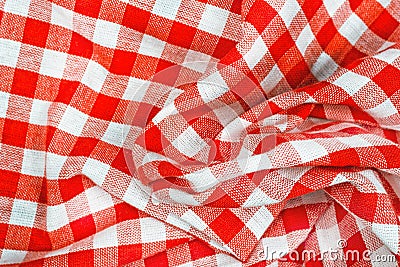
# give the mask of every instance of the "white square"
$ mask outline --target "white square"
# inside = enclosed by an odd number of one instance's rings
[[[68,55],[64,53],[59,52],[47,49],[45,49],[41,63],[41,66],[39,72],[40,74],[45,75],[56,78],[61,78],[63,77],[63,73],[66,66],[66,63]]]
[[[10,224],[29,227],[33,227],[35,220],[38,203],[17,199],[14,199],[13,205],[10,218],[9,223]]]
[[[394,253],[398,253],[399,249],[399,226],[390,224],[386,224],[372,223],[372,232]]]
[[[199,29],[215,35],[221,36],[225,27],[227,20],[229,16],[229,12],[226,10],[216,7],[212,5],[206,4],[206,6],[201,19],[198,27]]]
[[[305,55],[306,50],[309,45],[310,45],[315,38],[315,37],[311,29],[309,24],[307,24],[302,31],[298,37],[296,41],[296,44],[298,48],[302,55]]]
[[[98,186],[94,186],[86,190],[85,193],[86,196],[88,201],[88,204],[92,213],[95,213],[99,211],[104,210],[113,206],[115,204],[114,203],[110,194],[106,192]]]
[[[33,176],[43,177],[44,176],[45,164],[45,152],[43,151],[32,150],[28,149],[24,149],[24,154],[22,166],[21,173]]]
[[[296,150],[301,158],[303,163],[305,163],[325,156],[329,154],[328,153],[325,148],[316,142],[312,140],[300,140],[298,141],[290,141],[290,143]]]
[[[154,37],[145,34],[142,39],[138,53],[144,55],[151,56],[156,58],[160,58],[164,49],[166,43]]]
[[[51,24],[57,25],[71,30],[73,29],[73,11],[57,5],[53,3],[52,2],[51,22]]]
[[[47,230],[50,231],[54,231],[63,227],[69,224],[69,220],[65,205],[63,204],[59,204],[61,205],[51,206],[47,206],[46,222]]]
[[[0,39],[0,65],[6,66],[14,68],[16,67],[18,59],[21,46],[21,43],[6,39]]]
[[[108,73],[108,71],[102,66],[96,62],[90,60],[87,66],[83,77],[82,78],[82,83],[92,89],[96,92],[100,92],[107,77]]]
[[[198,89],[203,101],[207,103],[214,100],[229,91],[229,90],[228,86],[223,78],[219,72],[220,71],[217,71],[203,79],[198,82]]]
[[[370,81],[370,79],[364,76],[355,73],[350,71],[347,71],[332,83],[342,88],[351,96],[352,96],[357,92]]]
[[[268,50],[268,49],[263,40],[261,36],[259,36],[255,41],[251,47],[251,49],[244,55],[244,59],[248,65],[250,69],[254,68],[259,61],[264,57]]]
[[[329,55],[324,52],[323,51],[317,60],[313,65],[311,69],[311,71],[316,79],[320,81],[325,80],[329,77],[337,70],[338,66],[338,65]]]
[[[88,115],[70,106],[67,106],[67,107],[60,122],[58,126],[59,129],[68,133],[76,136],[80,136],[85,125],[88,119]]]
[[[6,12],[15,14],[20,15],[26,17],[28,16],[28,13],[31,2],[30,0],[7,0],[5,3],[4,7],[4,11]]]
[[[195,191],[198,192],[203,192],[215,186],[219,182],[218,180],[210,170],[209,168],[205,168],[198,171],[191,173],[185,175],[185,178],[192,184]]]
[[[274,218],[270,211],[262,205],[259,209],[253,216],[246,224],[247,227],[253,232],[257,239],[260,239],[268,227],[272,222]]]
[[[46,156],[46,177],[49,179],[56,179],[60,178],[60,172],[68,157],[66,156],[59,155],[52,153],[48,152]]]
[[[211,56],[194,50],[188,50],[187,55],[186,53],[185,59],[183,65],[184,66],[188,68],[191,68],[197,71],[204,73],[207,67],[210,67],[210,64]]]
[[[359,135],[353,135],[355,136],[345,137],[336,137],[335,139],[342,143],[347,145],[352,148],[363,147],[371,147],[372,145],[372,144],[368,142],[363,138]]]
[[[0,90],[0,118],[6,118],[7,108],[8,110],[8,104],[10,95],[9,93],[1,92]]]
[[[98,185],[101,186],[104,181],[107,174],[110,168],[111,167],[107,164],[100,162],[100,161],[89,158],[88,158],[83,168],[82,169],[82,173],[86,175],[87,176]]]
[[[262,241],[263,246],[266,259],[267,260],[277,259],[282,257],[288,253],[289,251],[289,247],[288,242],[286,236],[279,236],[275,237],[271,237],[263,238]]]
[[[97,19],[93,39],[94,42],[103,46],[111,48],[115,48],[117,44],[119,32],[120,32],[121,25],[107,21],[99,19]]]
[[[251,194],[248,198],[243,205],[243,207],[249,208],[250,207],[256,207],[262,205],[274,204],[281,201],[275,200],[273,199],[266,194],[263,190],[259,188],[255,188]]]
[[[368,27],[354,12],[339,29],[339,33],[344,37],[353,45],[357,42],[362,35],[368,28]]]
[[[320,247],[321,252],[324,252],[335,248],[332,248],[332,243],[335,244],[341,239],[340,231],[336,222],[336,218],[334,215],[334,210],[332,209],[328,210],[328,215],[331,215],[325,217],[330,217],[329,221],[327,221],[324,223],[332,227],[326,228],[317,228],[316,231],[317,236],[318,244]]]
[[[359,172],[362,176],[366,177],[375,187],[376,192],[384,194],[387,194],[387,192],[381,182],[379,176],[372,170],[368,170],[369,169]]]
[[[30,117],[29,122],[32,124],[40,125],[42,126],[46,126],[48,122],[48,110],[50,106],[51,102],[35,99],[34,98],[30,114]]]
[[[123,197],[123,200],[133,206],[139,209],[144,210],[146,207],[149,201],[151,192],[146,192],[144,186],[141,186],[140,182],[133,178],[128,188]]]
[[[398,111],[389,98],[382,103],[373,108],[367,110],[368,113],[372,116],[378,118],[384,118],[398,113]]]
[[[324,5],[330,17],[333,17],[335,12],[341,7],[346,0],[334,0],[336,1],[328,0],[323,0]]]
[[[387,49],[395,44],[395,42],[385,41],[380,47],[377,51],[377,53],[379,53]]]
[[[129,126],[123,124],[112,122],[110,122],[108,127],[105,133],[102,137],[101,140],[114,145],[121,147],[125,141],[127,134],[128,134]]]
[[[391,64],[398,58],[400,57],[400,50],[392,48],[390,49],[388,49],[374,56],[374,58],[376,58],[383,61],[388,63]]]
[[[127,100],[132,100],[140,102],[144,96],[150,84],[150,81],[147,81],[132,77],[130,77],[129,80],[128,84],[126,88],[122,97],[122,99]]]
[[[162,222],[154,218],[142,218],[141,220],[140,218],[141,236],[141,242],[144,243],[149,243],[153,242],[164,241],[165,243],[166,237],[166,231],[165,224]]]
[[[151,12],[162,17],[164,17],[171,20],[174,20],[179,8],[181,1],[179,0],[156,0],[156,1]]]
[[[194,195],[190,194],[180,190],[173,189],[169,189],[169,197],[175,202],[187,205],[196,206],[200,205],[200,202],[195,199]]]
[[[238,260],[234,257],[228,254],[224,253],[220,253],[215,255],[216,263],[215,267],[216,266],[236,267],[243,267],[243,264]],[[225,250],[224,247],[221,249],[221,247],[216,247],[219,249],[224,250],[226,251],[226,247]],[[214,245],[215,247],[215,243],[210,245]]]
[[[284,77],[282,73],[277,65],[274,65],[267,75],[261,83],[262,88],[268,93],[269,92],[275,88],[275,87],[282,79]]]
[[[172,143],[172,145],[176,148],[183,154],[189,157],[193,157],[195,155],[200,151],[208,144],[204,142],[204,141],[196,132],[192,127],[188,127],[185,131],[176,138]]]
[[[0,260],[0,264],[15,264],[22,263],[24,260],[28,252],[23,250],[15,250],[3,249],[1,255]]]
[[[195,228],[201,231],[204,231],[208,226],[196,213],[191,210],[187,210],[181,217],[181,219],[193,226]]]
[[[286,0],[284,5],[279,12],[279,14],[282,18],[287,28],[289,28],[290,25],[294,18],[301,9],[301,8],[297,1],[295,0]]]
[[[115,225],[110,227],[109,227],[95,234],[93,240],[93,248],[95,249],[113,247],[117,247],[118,245],[117,227]]]
[[[187,232],[190,231],[190,227],[191,227],[188,223],[184,221],[179,217],[175,214],[173,213],[169,213],[167,217],[166,222],[183,230]]]
[[[379,2],[385,9],[391,2],[391,0],[377,0],[377,2]]]

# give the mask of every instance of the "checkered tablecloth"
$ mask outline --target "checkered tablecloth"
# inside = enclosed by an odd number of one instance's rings
[[[10,266],[275,266],[397,266],[400,256],[400,0],[59,0],[0,0],[0,264]]]

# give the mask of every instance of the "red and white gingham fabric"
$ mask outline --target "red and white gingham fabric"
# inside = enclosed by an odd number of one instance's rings
[[[400,256],[400,0],[394,0],[113,0],[1,0],[0,9],[0,264],[12,266],[385,266],[397,266]],[[232,90],[231,83],[236,77],[220,68],[216,72],[225,89],[198,81],[177,89],[181,93],[171,100],[157,103],[159,86],[152,80],[154,75],[172,67],[196,61],[221,64],[237,71],[256,84],[249,93],[263,96],[251,106]],[[169,201],[157,201],[139,175],[152,173],[155,177],[146,178],[171,181],[189,189],[186,193],[168,186],[159,190]],[[216,158],[196,170],[172,162],[178,158],[193,159],[203,158],[208,139],[216,144]],[[327,249],[338,249],[338,258],[321,257],[292,259],[293,252],[312,251],[321,256]],[[370,253],[370,259],[357,260],[343,256],[353,251]],[[129,169],[129,156],[147,160],[135,169]],[[126,114],[133,107],[134,120],[143,123],[142,128],[127,122]],[[274,132],[274,147],[262,147],[264,137]],[[238,140],[224,139],[226,129],[241,136]],[[188,119],[184,114],[193,111],[197,116],[195,120]],[[233,178],[216,187],[209,187],[227,177]],[[196,113],[206,102],[207,114]],[[221,196],[210,202],[205,198],[216,195]],[[150,117],[141,116],[150,110]],[[392,261],[378,262],[385,257]]]

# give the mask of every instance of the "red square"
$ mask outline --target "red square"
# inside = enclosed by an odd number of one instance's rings
[[[3,177],[0,181],[0,196],[4,197],[8,197],[12,198],[16,197],[16,193],[17,191],[20,174],[15,172],[3,170],[0,170],[0,177]]]
[[[95,138],[85,137],[79,137],[73,149],[70,153],[70,156],[90,156],[97,144],[98,144],[99,140]]]
[[[135,244],[131,245],[124,245],[118,246],[118,266],[124,266],[142,258],[142,245],[140,244]]]
[[[191,260],[194,261],[198,259],[208,257],[206,256],[211,256],[215,254],[215,250],[213,249],[205,243],[199,240],[196,240],[189,243],[189,247],[191,255]]]
[[[175,64],[169,61],[168,61],[161,59],[160,59],[157,64],[156,71],[156,73],[158,73],[165,69],[166,69],[175,65]],[[157,77],[157,80],[162,79],[163,77],[162,78],[159,74]],[[171,78],[168,76],[165,77],[169,80]]]
[[[92,42],[81,35],[77,33],[73,32],[70,44],[69,53],[70,54],[87,58],[91,58],[93,51],[93,44]]]
[[[113,58],[111,64],[110,68],[110,72],[115,74],[122,75],[130,76],[131,73],[136,59],[137,54],[133,52],[131,52],[120,50],[115,50]]]
[[[75,12],[88,16],[97,18],[99,15],[100,10],[102,2],[102,0],[89,0],[91,1],[83,0],[77,0],[76,2],[75,9],[74,7]]]
[[[346,66],[346,68],[351,69],[352,69],[358,66],[362,61],[363,60],[357,60],[366,56],[368,56],[357,49],[354,47],[352,47],[352,48],[345,56],[342,62],[341,63],[342,66]]]
[[[396,147],[398,146],[392,145],[394,146],[388,145],[384,145],[386,146],[378,146],[376,147],[383,156],[385,159],[386,167],[383,168],[398,168],[396,167],[400,165],[400,157],[398,156],[400,152],[400,149]]]
[[[370,29],[379,36],[386,40],[393,34],[397,27],[399,27],[399,22],[395,20],[387,10],[384,10],[376,20],[371,24]]]
[[[364,0],[350,0],[352,1],[348,1],[350,2],[350,6],[353,11],[355,11],[360,5],[363,1]]]
[[[178,22],[174,21],[170,31],[169,36],[167,40],[168,43],[189,49],[190,48],[193,41],[193,39],[196,33],[196,29],[194,28]]]
[[[147,130],[146,131],[144,135],[139,137],[137,141],[137,143],[141,145],[145,145],[146,149],[150,151],[157,152],[159,152],[163,150],[165,143],[166,145],[166,143],[162,141],[166,139],[163,137],[161,132],[159,128],[157,126],[153,126]],[[143,136],[144,138],[144,140],[143,141]]]
[[[147,11],[138,8],[130,5],[127,5],[123,19],[122,24],[123,25],[129,28],[131,28],[138,31],[139,32],[144,33],[148,25],[148,22],[150,18],[151,13]]]
[[[78,87],[80,83],[77,81],[73,81],[61,80],[59,87],[58,93],[54,101],[55,102],[60,102],[68,105],[70,102]]]
[[[27,97],[33,98],[35,94],[37,84],[39,75],[36,73],[24,70],[16,69],[14,73],[13,81],[11,91],[11,93]]]
[[[50,26],[49,23],[47,23],[37,20],[29,18],[28,19],[27,17],[26,22],[24,29],[24,33],[22,42],[25,43],[44,48],[46,46],[47,38],[49,31]]]
[[[386,95],[390,97],[400,89],[400,69],[396,68],[391,65],[388,65],[380,71],[372,80],[385,91]]]
[[[81,175],[77,175],[67,179],[59,179],[58,181],[59,185],[59,189],[61,194],[62,199],[66,202],[70,200],[83,192],[84,192],[84,188],[83,181],[82,182],[83,176]]]
[[[162,267],[166,267],[170,266],[168,263],[168,257],[166,252],[162,252],[148,258],[144,259],[144,266],[151,266]]]
[[[301,83],[308,75],[310,72],[308,66],[304,60],[303,58],[302,60],[293,67],[285,76],[287,81],[290,85],[293,88],[297,88]]]
[[[67,256],[68,260],[68,264],[65,265],[70,266],[95,266],[94,260],[95,258],[93,249],[89,249],[91,250],[85,250],[77,252],[69,253]]]
[[[111,121],[114,115],[119,103],[119,99],[101,94],[99,94],[92,108],[90,115],[91,116],[108,121]]]
[[[344,250],[345,255],[349,255],[348,256],[346,260],[346,266],[356,266],[359,261],[362,257],[363,253],[364,253],[369,250],[368,249],[365,244],[366,243],[368,239],[362,236],[361,232],[358,232],[353,235],[345,242],[346,246],[343,248]],[[357,254],[353,254],[353,251],[358,251],[358,257],[357,258]],[[385,267],[385,264],[380,265]]]
[[[226,244],[230,242],[242,229],[245,225],[244,224],[233,212],[228,209],[225,209],[209,226],[221,239]]]
[[[49,251],[53,249],[52,245],[48,232],[40,229],[34,228],[33,227],[30,237],[29,246],[28,250],[31,251]]]
[[[360,165],[360,161],[359,156],[356,150],[351,148],[347,149],[329,153],[329,155],[332,167],[333,166],[338,166],[336,167],[343,166],[347,166],[351,165],[354,166],[358,166]]]
[[[13,146],[24,148],[25,147],[26,137],[28,129],[28,123],[21,122],[15,120],[5,119],[3,131],[2,143],[7,144]]]
[[[266,1],[260,0],[256,0],[249,11],[247,17],[244,19],[249,22],[255,27],[257,31],[261,34],[267,26],[277,14],[276,10],[269,5]]]
[[[82,218],[70,223],[70,226],[73,232],[74,240],[77,241],[81,240],[92,235],[96,233],[96,228],[94,220],[91,214]]]
[[[375,193],[361,193],[357,190],[355,188],[351,197],[350,205],[349,210],[353,213],[361,218],[371,222],[375,221],[374,220],[376,205],[378,201],[378,195]]]
[[[306,212],[306,208],[303,206],[287,209],[282,212],[282,218],[283,222],[286,232],[287,233],[298,230],[307,229],[310,227],[308,219],[308,216]]]
[[[240,15],[241,14],[241,10],[242,0],[234,0],[231,6],[230,11],[232,12]]]
[[[5,242],[7,235],[9,224],[0,223],[0,247],[3,248],[4,248]]]
[[[305,0],[302,6],[302,9],[304,13],[308,20],[309,21],[311,20],[322,5],[322,0]]]
[[[111,165],[114,168],[118,169],[118,170],[123,172],[127,174],[129,174],[130,173],[126,162],[124,153],[124,149],[120,149],[117,155],[114,159]]]
[[[278,39],[270,48],[270,52],[275,61],[277,61],[288,51],[292,48],[295,44],[293,40],[288,31],[285,32],[285,33],[281,35]]]
[[[317,41],[318,41],[322,48],[323,49],[325,49],[333,39],[334,37],[338,32],[334,24],[332,19],[329,19],[329,20],[321,29],[316,36]]]
[[[334,202],[335,213],[337,222],[339,223],[344,219],[347,214],[349,214],[349,212],[345,209],[344,209],[342,205],[337,203],[338,202]]]
[[[236,43],[236,41],[231,40],[224,38],[220,37],[219,40],[215,49],[212,56],[220,59],[226,55],[229,51],[235,47]]]
[[[124,202],[116,205],[115,205],[114,209],[115,207],[116,218],[117,222],[122,222],[127,220],[138,219],[139,217],[138,210],[134,207]]]

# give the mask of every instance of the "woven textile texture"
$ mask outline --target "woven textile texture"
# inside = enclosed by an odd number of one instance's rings
[[[0,265],[11,266],[272,266],[398,266],[400,253],[400,0],[38,0],[0,0]]]

